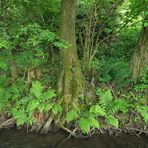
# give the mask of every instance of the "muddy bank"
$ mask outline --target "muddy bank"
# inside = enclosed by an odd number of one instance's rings
[[[17,131],[14,129],[10,129],[12,130],[1,130],[0,133],[0,148],[35,148],[33,147],[40,148],[148,148],[148,137],[140,137],[132,136],[125,134],[123,134],[119,136],[110,136],[106,134],[100,135],[96,134],[90,138],[84,139],[78,139],[74,138],[66,139],[68,136],[65,132],[61,131],[60,131],[56,133],[50,133],[45,136],[31,133],[27,134],[24,130]]]

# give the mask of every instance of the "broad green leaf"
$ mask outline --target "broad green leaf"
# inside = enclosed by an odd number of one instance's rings
[[[93,105],[93,107],[92,105],[89,111],[90,114],[100,115],[101,116],[105,116],[106,115],[105,108],[104,110],[101,106],[97,105]]]
[[[39,100],[42,94],[43,89],[40,82],[38,81],[36,81],[32,83],[31,93],[33,93]]]
[[[51,104],[40,103],[38,106],[38,107],[41,112],[48,111],[52,109],[53,105]]]
[[[83,133],[88,133],[90,129],[90,121],[86,118],[81,118],[79,121],[79,126]]]
[[[26,111],[22,110],[13,109],[12,112],[12,114],[17,123],[17,125],[22,125],[27,121],[27,117],[25,112]]]
[[[55,91],[51,89],[52,90],[48,90],[48,91],[43,93],[43,97],[42,95],[43,100],[47,100],[51,99],[51,98],[56,96]]]
[[[143,120],[146,122],[144,123],[148,123],[148,106],[138,106],[137,109],[140,114],[143,118]]]
[[[62,106],[59,104],[55,104],[52,110],[52,111],[56,116],[59,112],[60,114],[63,110]]]
[[[90,122],[91,127],[99,128],[100,126],[100,125],[97,119],[93,117],[92,117],[87,118],[91,121]]]
[[[71,121],[72,121],[77,118],[79,117],[78,112],[76,110],[73,110],[69,111],[66,115],[66,121],[70,122]]]
[[[35,99],[34,99],[30,101],[27,107],[28,110],[31,111],[36,110],[34,109],[38,108],[39,103],[40,104],[39,100]]]
[[[100,104],[104,106],[108,106],[108,104],[112,101],[113,97],[111,91],[112,90],[108,90],[106,91],[101,93],[100,98]]]
[[[118,119],[112,116],[108,116],[110,117],[107,117],[107,123],[112,125],[116,127],[117,129],[119,127],[119,123]]]

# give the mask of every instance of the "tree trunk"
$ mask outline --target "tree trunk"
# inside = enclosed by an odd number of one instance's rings
[[[59,76],[58,87],[58,91],[59,103],[62,105],[63,109],[63,113],[61,119],[62,119],[62,123],[65,124],[65,115],[69,110],[78,105],[78,102],[79,94],[81,94],[83,90],[83,83],[84,85],[83,75],[81,71],[80,65],[78,57],[76,44],[75,29],[75,14],[76,4],[76,0],[62,0],[61,5],[61,20],[60,31],[61,35],[60,35],[62,40],[67,42],[68,44],[68,48],[63,49],[62,48],[60,52],[61,64],[61,71]],[[55,118],[51,112],[51,114],[49,118],[42,128],[40,133],[42,134],[46,134],[49,130],[52,121],[54,121],[54,123],[58,122]]]
[[[141,35],[140,35],[138,43],[133,55],[131,62],[132,76],[134,80],[137,80],[141,73],[148,65],[148,27],[143,27],[141,31]]]
[[[58,94],[63,106],[64,111],[65,113],[69,111],[71,109],[78,104],[78,100],[79,96],[83,91],[83,87],[84,83],[83,74],[82,74],[80,65],[78,57],[76,44],[75,27],[75,16],[76,4],[76,0],[62,0],[61,7],[61,24],[60,28],[61,34],[61,39],[67,42],[68,44],[68,48],[64,49],[61,49],[61,54],[60,52],[61,60],[61,71],[59,80],[58,85]]]

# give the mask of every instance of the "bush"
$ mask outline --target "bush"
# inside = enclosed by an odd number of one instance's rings
[[[123,88],[128,85],[131,82],[130,75],[131,77],[131,73],[128,63],[121,59],[109,58],[111,59],[107,58],[109,59],[105,59],[101,61],[97,60],[93,61],[92,65],[93,66],[91,67],[97,71],[99,75],[98,77],[98,81],[102,83],[114,83],[117,88],[119,89]]]

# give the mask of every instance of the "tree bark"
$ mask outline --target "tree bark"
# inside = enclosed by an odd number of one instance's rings
[[[146,27],[143,26],[138,42],[137,46],[135,50],[131,61],[132,77],[135,80],[137,80],[141,73],[148,65],[148,26]]]
[[[62,48],[60,53],[61,59],[61,71],[58,83],[58,94],[63,106],[64,111],[65,113],[67,112],[73,107],[78,104],[78,100],[79,96],[83,91],[83,87],[84,83],[83,74],[82,74],[80,65],[78,57],[76,44],[75,27],[75,16],[76,4],[76,0],[62,0],[61,5],[61,22],[60,29],[61,35],[60,35],[62,40],[67,42],[68,44],[68,48],[63,49]]]

